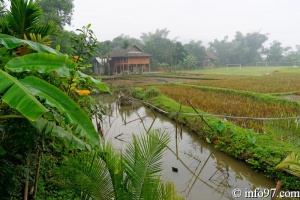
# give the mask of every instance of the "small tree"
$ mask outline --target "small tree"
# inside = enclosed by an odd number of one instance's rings
[[[197,64],[197,58],[194,56],[189,54],[189,55],[186,56],[183,62],[183,64],[187,69],[191,69],[195,67]]]

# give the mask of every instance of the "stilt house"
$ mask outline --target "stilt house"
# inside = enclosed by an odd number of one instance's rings
[[[101,58],[104,61],[98,61],[98,63],[105,63],[105,74],[107,75],[118,74],[133,74],[146,73],[150,72],[151,68],[150,61],[150,54],[143,52],[140,48],[135,45],[134,45],[127,49],[127,50],[120,47],[117,47],[111,50],[108,55]],[[94,68],[93,66],[93,71],[97,73]],[[92,65],[95,66],[98,64],[96,63]],[[96,58],[95,61],[97,60]]]

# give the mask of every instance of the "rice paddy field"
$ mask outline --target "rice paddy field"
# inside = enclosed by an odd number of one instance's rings
[[[256,118],[271,118],[270,120],[228,119],[233,123],[239,126],[249,129],[253,129],[258,132],[269,135],[281,142],[284,141],[293,144],[296,148],[300,148],[300,132],[298,124],[299,119],[287,119],[287,118],[300,116],[300,106],[299,102],[300,86],[300,69],[292,67],[254,67],[238,69],[236,68],[225,69],[227,68],[215,69],[205,69],[188,73],[192,76],[200,72],[204,72],[201,80],[186,81],[182,84],[178,84],[170,86],[161,86],[157,87],[161,93],[179,102],[184,102],[188,99],[194,107],[201,110],[206,113],[222,115],[228,116]],[[273,120],[272,118],[282,118],[282,120]],[[237,75],[238,71],[241,75]]]
[[[181,72],[171,75],[158,75],[162,79],[164,76],[170,79],[172,76],[178,80],[185,77],[184,81],[178,82],[172,82],[156,83],[139,86],[142,90],[140,97],[158,107],[169,112],[198,113],[204,114],[203,118],[207,123],[203,123],[199,117],[195,117],[170,115],[174,120],[186,125],[193,131],[210,142],[217,148],[231,155],[248,163],[253,167],[259,170],[263,171],[271,177],[284,180],[285,187],[300,189],[300,182],[293,179],[288,180],[285,175],[277,172],[273,167],[275,166],[288,155],[292,152],[300,153],[300,69],[293,67],[251,67],[253,68],[231,69],[205,69]],[[293,184],[289,185],[292,180]]]

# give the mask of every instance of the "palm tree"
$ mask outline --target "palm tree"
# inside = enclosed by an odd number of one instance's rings
[[[15,36],[21,39],[31,40],[45,45],[50,46],[51,43],[50,38],[51,35],[58,36],[58,32],[60,27],[56,25],[53,21],[50,21],[45,24],[41,24],[41,20],[43,13],[40,7],[36,1],[30,0],[31,1],[25,0],[11,0],[11,5],[9,11],[0,16],[0,23],[1,33]],[[32,52],[28,49],[26,45],[23,47],[18,49],[17,55],[25,55]]]
[[[39,24],[39,22],[42,16],[42,11],[38,4],[32,0],[28,1],[29,0],[11,0],[11,3],[10,10],[7,15],[7,20],[10,28],[16,37],[20,38],[24,38],[24,34],[28,34],[32,32]]]
[[[64,165],[56,170],[54,182],[65,188],[73,191],[78,198],[85,199],[106,199],[127,200],[137,199],[152,200],[183,199],[177,195],[173,183],[163,183],[160,178],[159,174],[162,169],[162,164],[161,159],[166,146],[170,139],[168,135],[157,132],[153,132],[147,135],[143,135],[139,138],[133,135],[133,141],[127,145],[127,147],[123,154],[118,153],[109,142],[102,142],[98,151],[79,153],[73,155],[65,158]]]

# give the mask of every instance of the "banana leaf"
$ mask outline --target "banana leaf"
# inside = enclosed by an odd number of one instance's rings
[[[15,78],[11,76],[7,73],[1,70],[0,71],[0,94],[3,94],[1,100],[6,103],[11,107],[17,110],[24,116],[28,119],[32,121],[35,121],[44,113],[49,111],[30,93],[16,78]]]
[[[4,45],[5,47],[9,49],[13,49],[24,44],[25,44],[29,45],[32,49],[42,53],[52,53],[57,55],[61,55],[63,54],[55,50],[50,47],[44,45],[31,41],[27,40],[23,40],[9,35],[4,34],[0,34],[0,44]]]
[[[66,56],[61,56],[52,54],[44,53],[33,53],[35,54],[30,54],[20,57],[16,57],[12,59],[5,65],[5,69],[12,72],[18,72],[33,71],[35,70],[40,73],[48,73],[52,71],[56,71],[57,72],[59,76],[63,77],[70,76],[70,70],[72,70],[75,68],[75,64]]]
[[[100,81],[95,79],[94,78],[79,71],[78,70],[78,75],[83,78],[87,78],[88,80],[89,81],[93,83],[100,91],[107,92],[111,93],[110,89],[107,86],[107,85]]]
[[[93,147],[99,146],[100,139],[98,134],[95,129],[88,115],[71,99],[67,95],[57,88],[40,79],[35,77],[29,76],[19,81],[28,89],[28,90],[32,95],[37,96],[42,100],[45,100],[44,103],[56,108],[65,115],[65,123],[72,125],[75,133],[81,138],[85,138],[89,144]]]
[[[53,135],[51,136],[62,138],[68,148],[75,149],[82,149],[82,150],[86,149],[91,150],[90,145],[89,145],[82,140],[78,138],[73,134],[67,131],[61,127],[56,125],[55,123],[44,118],[40,118],[36,121],[30,123],[40,132],[46,134]]]

